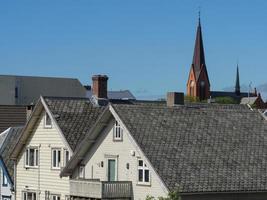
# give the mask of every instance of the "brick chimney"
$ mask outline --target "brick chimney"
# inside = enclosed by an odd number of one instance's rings
[[[92,91],[94,96],[98,99],[105,99],[109,98],[107,96],[107,86],[108,76],[104,75],[94,75],[92,78],[93,84]]]
[[[170,107],[177,105],[183,105],[184,103],[184,93],[178,92],[168,92],[167,95],[167,106]]]

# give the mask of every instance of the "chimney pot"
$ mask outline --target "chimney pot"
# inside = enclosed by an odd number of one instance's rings
[[[167,106],[170,107],[176,105],[183,105],[184,103],[184,93],[178,92],[168,92],[167,95]]]
[[[107,99],[108,98],[107,95],[107,86],[108,76],[104,75],[95,75],[93,76],[92,77],[93,85],[92,89],[93,95],[97,98],[103,99]]]

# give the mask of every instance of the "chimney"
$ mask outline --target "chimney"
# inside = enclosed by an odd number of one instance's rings
[[[94,75],[92,78],[93,84],[92,91],[94,96],[98,99],[105,99],[109,98],[107,96],[107,86],[108,76],[104,75]]]
[[[178,92],[168,92],[167,95],[167,106],[170,107],[177,105],[183,105],[184,103],[184,93]]]

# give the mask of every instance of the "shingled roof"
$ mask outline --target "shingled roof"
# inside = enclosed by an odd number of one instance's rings
[[[20,106],[4,105],[0,105],[0,132],[2,132],[10,127],[17,126],[21,126],[25,125],[27,118],[26,110],[26,106]]]
[[[13,182],[14,178],[14,164],[13,160],[10,159],[10,156],[15,145],[16,145],[17,141],[20,136],[22,132],[23,127],[11,127],[3,134],[5,134],[5,138],[1,147],[0,150],[1,157],[2,157],[9,174]]]
[[[106,107],[99,107],[93,106],[88,98],[77,98],[55,97],[44,97],[45,101],[53,115],[65,137],[72,150],[76,150],[75,149],[80,140],[82,140],[89,131],[105,108]]]
[[[229,192],[252,191],[267,191],[267,126],[261,115],[256,111],[252,111],[245,107],[232,105],[232,106],[209,105],[203,106],[180,106],[174,107],[143,105],[122,105],[116,104],[113,107],[134,138],[150,161],[157,172],[171,191],[178,184],[182,193],[209,192]]]

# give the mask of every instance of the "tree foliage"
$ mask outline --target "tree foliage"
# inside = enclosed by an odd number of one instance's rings
[[[227,97],[216,97],[215,100],[216,103],[225,104],[238,104],[238,103],[234,98],[226,96]]]
[[[149,196],[149,194],[146,198],[146,200],[181,200],[180,192],[179,188],[177,188],[173,191],[169,192],[168,196],[166,197],[160,197],[156,198],[152,196]]]

